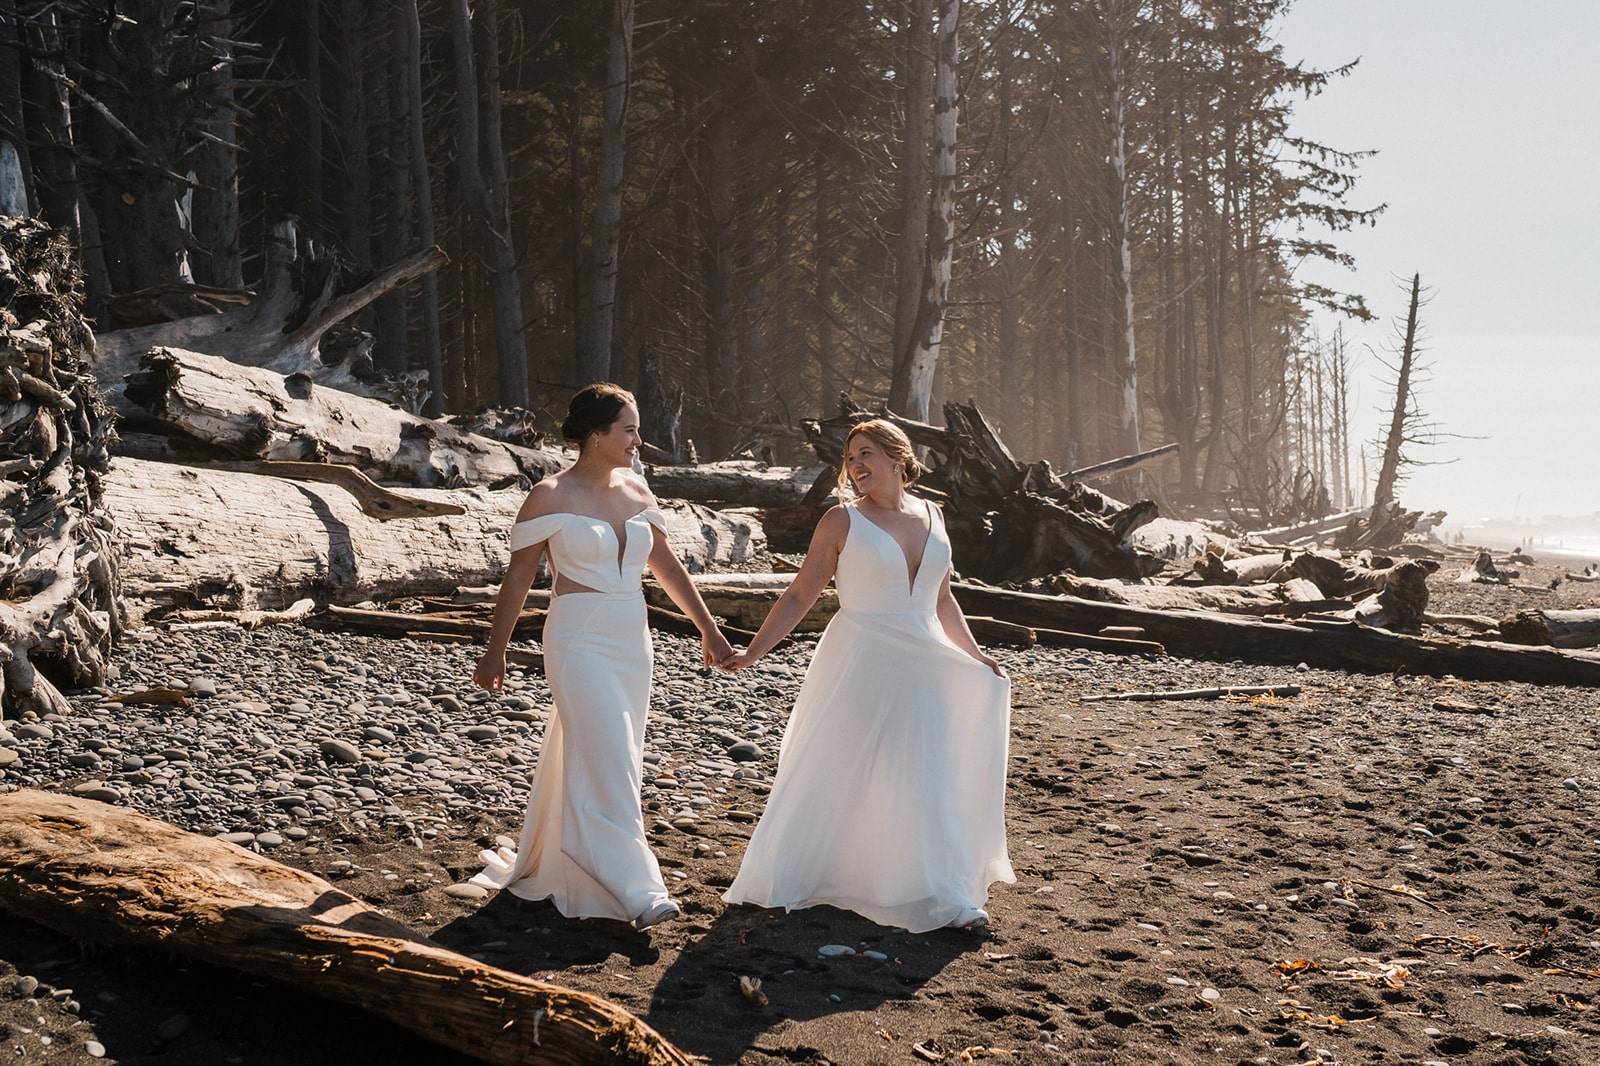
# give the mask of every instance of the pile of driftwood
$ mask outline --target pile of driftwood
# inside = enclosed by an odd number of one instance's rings
[[[66,711],[67,703],[41,667],[63,684],[86,686],[104,682],[109,651],[123,621],[117,559],[112,546],[111,521],[102,497],[112,423],[83,362],[95,343],[80,313],[80,283],[67,240],[31,219],[0,218],[0,492],[5,506],[0,513],[0,694],[0,716]]]
[[[885,411],[866,411],[841,394],[839,416],[824,420],[807,420],[801,424],[812,447],[829,471],[838,471],[849,428],[868,418],[886,418],[904,430],[915,446],[927,452],[929,470],[914,490],[941,503],[958,572],[989,582],[1015,582],[1066,571],[1090,577],[1136,579],[1161,571],[1161,559],[1127,544],[1128,535],[1157,516],[1156,504],[1146,500],[1124,507],[1082,484],[1083,470],[1059,477],[1044,460],[1024,464],[1016,459],[975,404],[946,403],[944,428],[913,421]],[[824,476],[806,502],[786,513],[763,512],[770,539],[794,550],[805,547],[782,534],[800,530],[807,536],[824,508],[832,474]],[[1172,451],[1168,447],[1096,468],[1101,473],[1128,469]]]

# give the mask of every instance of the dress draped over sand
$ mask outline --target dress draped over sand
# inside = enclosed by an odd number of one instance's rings
[[[940,586],[950,566],[950,545],[937,510],[929,505],[931,526],[917,573],[894,538],[849,505],[849,527],[835,575],[840,607],[818,644],[781,743],[777,780],[725,901],[794,910],[824,903],[853,911],[881,924],[921,932],[947,925],[964,909],[983,906],[992,881],[1015,881],[1005,841],[1004,792],[1009,730],[1009,684],[948,639],[935,613]]]
[[[640,577],[653,543],[652,525],[665,529],[665,515],[650,507],[627,520],[620,532],[603,519],[559,512],[516,523],[511,534],[512,552],[546,541],[554,575],[595,591],[567,592],[554,596],[543,632],[544,668],[555,706],[547,724],[516,852],[503,848],[481,853],[488,867],[471,882],[533,900],[549,898],[564,916],[632,920],[668,894],[646,836],[640,807],[643,743],[653,658]]]

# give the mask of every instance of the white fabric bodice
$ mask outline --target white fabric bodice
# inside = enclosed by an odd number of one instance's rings
[[[852,506],[846,508],[850,524],[845,544],[838,558],[835,583],[842,608],[870,613],[908,613],[931,614],[935,611],[941,581],[951,565],[951,549],[938,509],[923,501],[929,511],[930,525],[921,562],[914,580],[910,578],[907,558],[895,538]]]
[[[565,512],[555,512],[516,523],[510,531],[510,548],[514,552],[546,541],[554,574],[601,593],[630,594],[640,591],[642,572],[653,546],[652,525],[666,531],[666,517],[659,508],[649,507],[630,517],[623,525],[623,543],[619,551],[617,532],[610,523],[596,517]]]

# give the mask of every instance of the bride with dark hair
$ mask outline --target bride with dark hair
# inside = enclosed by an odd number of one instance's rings
[[[534,485],[510,534],[511,557],[496,605],[488,647],[477,665],[473,680],[487,690],[503,688],[508,642],[543,556],[549,556],[554,592],[543,635],[544,666],[555,708],[548,721],[517,850],[484,851],[487,869],[472,882],[529,899],[549,899],[567,917],[599,917],[630,921],[640,930],[679,914],[646,838],[640,805],[643,741],[653,659],[640,578],[646,565],[673,601],[700,628],[704,665],[712,665],[733,653],[665,537],[665,519],[647,485],[631,470],[641,442],[638,407],[631,393],[613,384],[596,384],[575,394],[561,432],[580,449],[575,465]]]
[[[836,583],[840,607],[817,646],[783,738],[775,784],[725,901],[794,910],[825,903],[853,911],[881,924],[921,932],[944,926],[983,927],[990,921],[984,906],[992,881],[1015,881],[1005,841],[1004,790],[1009,730],[1009,680],[997,662],[978,646],[950,589],[951,553],[939,508],[904,491],[921,471],[907,437],[889,421],[873,420],[851,428],[839,484],[856,499],[831,509],[821,518],[802,567],[747,649],[723,662],[724,669],[739,670],[770,650],[807,613],[831,578]]]

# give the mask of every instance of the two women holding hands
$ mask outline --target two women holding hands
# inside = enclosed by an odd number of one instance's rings
[[[627,392],[602,384],[579,392],[563,433],[581,443],[578,462],[534,487],[512,531],[512,562],[503,583],[488,648],[474,678],[490,690],[503,684],[506,645],[543,553],[551,557],[555,593],[544,636],[546,674],[554,701],[518,850],[483,853],[489,868],[474,881],[532,899],[550,898],[567,917],[619,917],[643,928],[677,914],[645,837],[639,799],[652,652],[638,577],[645,565],[701,631],[703,659],[733,671],[749,665],[785,637],[833,579],[841,605],[818,645],[781,744],[778,777],[726,901],[792,910],[827,903],[909,931],[984,925],[989,883],[1014,880],[1004,837],[1004,783],[1009,725],[1009,682],[996,662],[977,646],[949,589],[950,547],[938,508],[904,491],[921,470],[902,431],[882,419],[856,425],[848,436],[840,489],[854,488],[858,498],[829,510],[820,521],[804,564],[747,649],[733,653],[665,540],[664,520],[646,486],[629,468],[640,442],[637,407]]]

